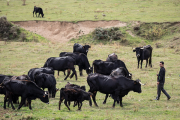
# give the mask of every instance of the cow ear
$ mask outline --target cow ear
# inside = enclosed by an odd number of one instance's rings
[[[137,81],[134,81],[134,84],[137,84]]]
[[[137,51],[135,50],[137,49],[133,49],[133,52]]]

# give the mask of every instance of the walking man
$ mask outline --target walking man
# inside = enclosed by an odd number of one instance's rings
[[[164,63],[162,60],[159,65],[160,65],[160,70],[158,75],[157,73],[157,87],[158,85],[157,90],[157,96],[155,100],[159,100],[160,99],[161,91],[167,96],[167,100],[169,100],[171,98],[167,92],[166,92],[164,88],[165,78],[165,72]]]

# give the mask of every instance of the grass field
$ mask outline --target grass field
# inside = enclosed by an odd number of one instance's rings
[[[99,44],[97,45],[93,45],[88,54],[88,57],[91,65],[93,60],[98,59],[105,60],[108,54],[114,52],[118,55],[119,59],[123,60],[126,64],[128,69],[133,75],[134,80],[139,78],[144,83],[148,82],[146,86],[142,86],[142,94],[131,92],[126,96],[125,96],[123,100],[124,107],[122,109],[117,103],[115,109],[112,108],[113,100],[109,97],[106,105],[102,104],[104,99],[105,95],[98,92],[97,95],[97,102],[99,106],[98,108],[93,105],[92,107],[89,106],[88,101],[83,101],[82,111],[77,111],[77,106],[76,108],[70,107],[72,111],[68,111],[64,104],[62,104],[60,112],[58,109],[59,93],[58,91],[55,99],[50,98],[50,104],[48,105],[44,103],[37,99],[32,102],[32,106],[33,110],[31,110],[27,107],[23,107],[19,110],[12,111],[11,107],[4,110],[3,107],[3,95],[0,95],[0,118],[3,119],[167,119],[171,120],[180,118],[179,110],[180,104],[180,94],[179,90],[180,80],[179,74],[180,68],[179,60],[180,62],[180,55],[174,54],[174,49],[168,49],[160,48],[158,49],[153,46],[153,56],[152,60],[153,66],[152,68],[144,68],[145,64],[143,64],[143,69],[137,69],[137,61],[135,55],[132,51],[132,47],[126,47],[115,44],[107,45]],[[60,52],[65,51],[72,51],[72,43],[63,44],[43,43],[37,43],[33,42],[29,43],[22,42],[8,42],[6,45],[4,42],[0,42],[0,57],[1,55],[0,64],[0,74],[18,75],[27,74],[28,70],[35,67],[42,67],[44,63],[48,57],[53,57],[58,56]],[[162,60],[165,62],[166,74],[166,81],[165,88],[172,98],[170,101],[167,101],[165,96],[166,95],[162,94],[160,101],[154,101],[156,94],[156,74],[159,69],[158,63]],[[57,82],[57,88],[63,88],[68,81],[75,84],[81,85],[85,85],[89,91],[89,86],[87,85],[86,78],[87,76],[84,71],[84,76],[80,77],[78,71],[78,79],[76,82],[74,78],[63,81],[64,77],[62,71],[58,78],[57,71],[55,75]],[[15,105],[16,109],[19,105]],[[77,72],[79,67],[76,67]]]
[[[24,6],[22,5],[24,1],[20,0],[0,0],[0,16],[7,16],[8,20],[13,21],[22,21],[35,20],[58,21],[73,21],[96,20],[118,20],[128,22],[126,21],[131,21],[154,22],[169,22],[180,21],[179,15],[180,13],[180,0],[70,0],[66,1],[60,0],[43,0],[45,1],[39,0],[26,0],[26,5]],[[44,18],[36,18],[32,16],[33,9],[35,5],[43,8],[45,16]],[[7,1],[9,1],[9,6],[7,6]],[[103,15],[104,14],[107,16],[103,17]],[[98,17],[93,17],[96,16]]]

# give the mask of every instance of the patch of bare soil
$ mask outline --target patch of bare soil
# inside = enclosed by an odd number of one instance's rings
[[[76,23],[68,22],[61,22],[57,21],[53,22],[49,21],[23,21],[21,22],[12,22],[15,24],[20,26],[21,27],[34,33],[36,33],[54,42],[66,42],[73,38],[75,38],[79,36],[87,34],[93,31],[95,28],[100,27],[106,28],[115,27],[123,27],[127,25],[126,23],[118,21],[84,21]]]

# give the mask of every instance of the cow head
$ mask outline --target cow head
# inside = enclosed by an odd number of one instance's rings
[[[133,91],[136,92],[141,93],[142,92],[141,88],[142,87],[140,86],[145,84],[142,84],[140,80],[138,79],[134,81],[134,87]]]
[[[89,74],[93,72],[93,67],[90,67],[86,69],[86,73]]]
[[[133,52],[136,52],[136,56],[139,58],[141,55],[141,51],[144,49],[141,47],[137,47],[133,49]]]
[[[49,104],[49,100],[48,93],[46,90],[42,96],[40,96],[40,100],[45,103]]]
[[[83,48],[86,52],[87,54],[90,47],[91,49],[91,46],[89,45],[84,45]]]

